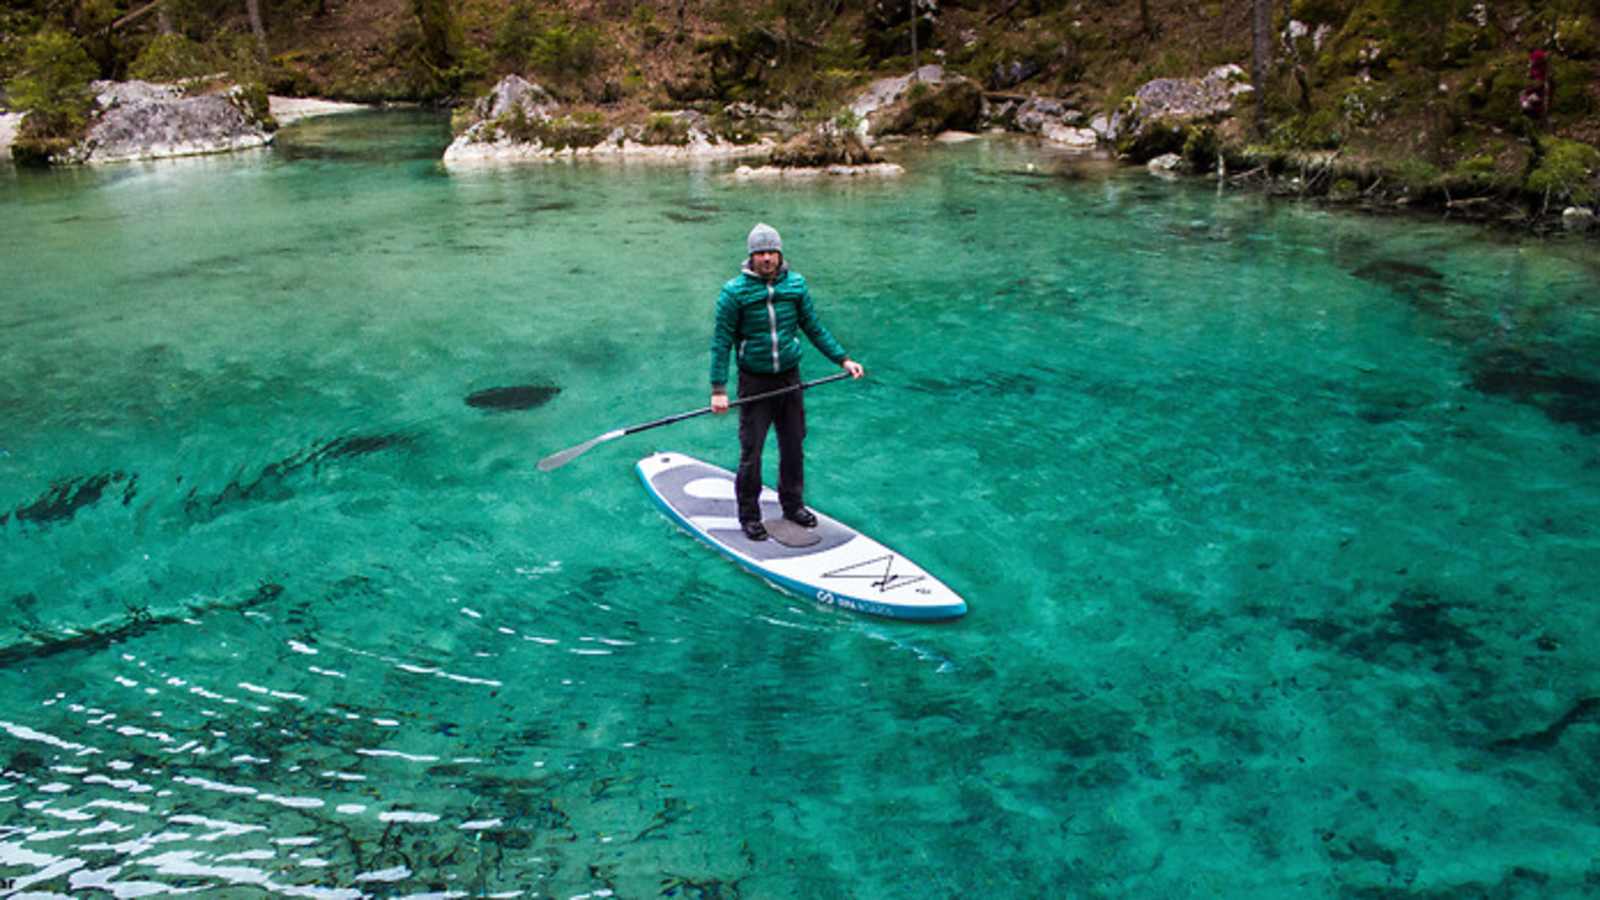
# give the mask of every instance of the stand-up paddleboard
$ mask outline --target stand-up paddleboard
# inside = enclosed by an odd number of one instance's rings
[[[919,620],[951,619],[966,614],[966,603],[955,592],[905,557],[818,511],[815,529],[801,529],[782,519],[777,493],[764,487],[759,502],[772,535],[764,542],[746,539],[738,523],[733,473],[680,453],[662,452],[642,459],[636,467],[644,486],[667,515],[699,539],[779,589],[821,603],[885,617]]]

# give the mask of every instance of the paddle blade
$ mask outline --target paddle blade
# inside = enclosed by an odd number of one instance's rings
[[[603,434],[577,445],[550,455],[542,459],[536,464],[539,471],[548,472],[561,467],[601,443],[623,436],[626,431],[618,429]]]

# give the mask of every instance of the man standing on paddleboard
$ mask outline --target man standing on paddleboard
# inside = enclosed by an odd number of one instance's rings
[[[802,348],[799,333],[803,332],[817,349],[857,379],[864,375],[863,367],[848,357],[843,347],[819,321],[804,278],[787,267],[779,233],[770,226],[759,222],[747,237],[748,257],[739,275],[724,283],[717,301],[711,345],[711,409],[724,414],[730,406],[727,392],[728,352],[733,349],[738,362],[738,396],[748,397],[799,385]],[[803,440],[806,432],[802,390],[795,390],[741,406],[739,426],[740,458],[735,480],[738,515],[743,533],[753,541],[765,540],[769,534],[762,523],[758,501],[762,482],[762,453],[769,427],[776,426],[779,454],[778,494],[785,518],[804,527],[815,527],[817,517],[803,505]]]

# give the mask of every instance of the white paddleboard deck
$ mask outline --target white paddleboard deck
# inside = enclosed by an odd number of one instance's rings
[[[787,546],[774,539],[753,542],[744,536],[737,518],[733,473],[680,453],[661,452],[642,459],[636,467],[643,484],[663,511],[691,534],[781,590],[825,604],[884,617],[920,620],[950,619],[966,614],[966,604],[959,595],[910,560],[834,519],[817,512],[816,543],[802,547]],[[764,520],[782,517],[777,493],[764,487],[760,499]]]

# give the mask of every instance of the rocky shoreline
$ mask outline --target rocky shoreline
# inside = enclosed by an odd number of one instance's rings
[[[440,158],[446,169],[583,159],[667,162],[744,161],[729,176],[742,181],[899,176],[905,171],[880,153],[881,143],[915,136],[949,143],[995,132],[1029,135],[1061,151],[1110,154],[1163,178],[1215,177],[1229,184],[1371,212],[1413,212],[1545,232],[1598,232],[1595,210],[1581,205],[1531,212],[1519,197],[1477,194],[1459,197],[1422,195],[1334,154],[1262,154],[1249,148],[1234,106],[1251,93],[1242,68],[1220,65],[1198,79],[1154,79],[1110,115],[1089,116],[1059,98],[984,93],[976,84],[931,64],[906,75],[872,82],[830,122],[802,124],[792,112],[731,103],[716,116],[695,110],[658,111],[632,121],[608,120],[597,112],[564,108],[540,85],[509,75],[458,117],[456,136]],[[96,110],[86,137],[55,161],[92,164],[227,152],[269,145],[279,126],[310,117],[372,109],[369,105],[305,98],[250,96],[236,87],[190,97],[177,85],[97,82]],[[7,156],[23,116],[0,113],[0,157]]]
[[[190,96],[182,85],[131,81],[94,83],[95,99],[91,123],[83,139],[50,158],[52,162],[75,164],[117,163],[232,152],[270,145],[278,126],[310,117],[370,109],[367,105],[307,98],[269,97],[254,97],[237,87]],[[0,114],[0,158],[10,159],[25,114],[21,113]]]

